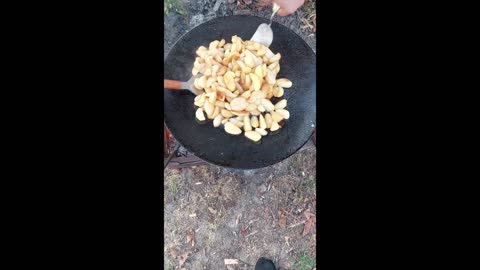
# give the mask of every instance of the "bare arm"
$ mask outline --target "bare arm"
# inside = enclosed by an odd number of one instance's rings
[[[304,4],[305,1],[303,0],[273,0],[273,2],[280,6],[280,9],[277,14],[280,16],[286,16],[293,13],[300,7]]]

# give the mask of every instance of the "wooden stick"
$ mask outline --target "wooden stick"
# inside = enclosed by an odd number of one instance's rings
[[[164,79],[164,88],[171,89],[175,89],[180,90],[182,89],[181,84],[181,82],[180,81],[170,80]]]
[[[292,228],[300,225],[305,223],[307,221],[305,220],[303,221],[298,223],[288,226],[288,228]]]
[[[238,264],[238,259],[224,259],[224,261],[225,265],[236,264]]]

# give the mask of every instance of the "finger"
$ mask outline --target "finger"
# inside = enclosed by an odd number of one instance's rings
[[[281,8],[277,13],[277,15],[282,16],[286,16],[291,14],[292,12],[289,11],[285,9]]]

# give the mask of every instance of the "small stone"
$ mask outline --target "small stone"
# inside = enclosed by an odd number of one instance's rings
[[[261,184],[263,185],[260,185],[257,189],[260,194],[261,192],[261,194],[266,192],[267,188],[265,185],[266,184]]]
[[[243,171],[244,175],[245,175],[250,177],[254,175],[256,171],[257,170],[245,170]]]

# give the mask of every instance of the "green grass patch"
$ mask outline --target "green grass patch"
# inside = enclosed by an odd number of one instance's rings
[[[165,258],[165,260],[164,269],[169,270],[175,270],[174,266],[172,265],[170,261]]]
[[[169,181],[169,189],[172,194],[175,195],[178,193],[178,184],[176,180],[177,179],[171,179],[173,180]]]
[[[294,197],[294,202],[297,203],[301,203],[303,202],[305,198],[310,198],[316,191],[316,182],[314,178],[315,177],[309,177],[303,179],[296,190]]]
[[[314,259],[309,256],[306,252],[302,252],[304,253],[301,253],[295,265],[294,269],[299,270],[311,270],[315,267],[316,263]]]
[[[173,11],[185,16],[186,12],[185,8],[181,2],[181,0],[164,0],[164,13],[166,17],[170,12],[171,12]]]

